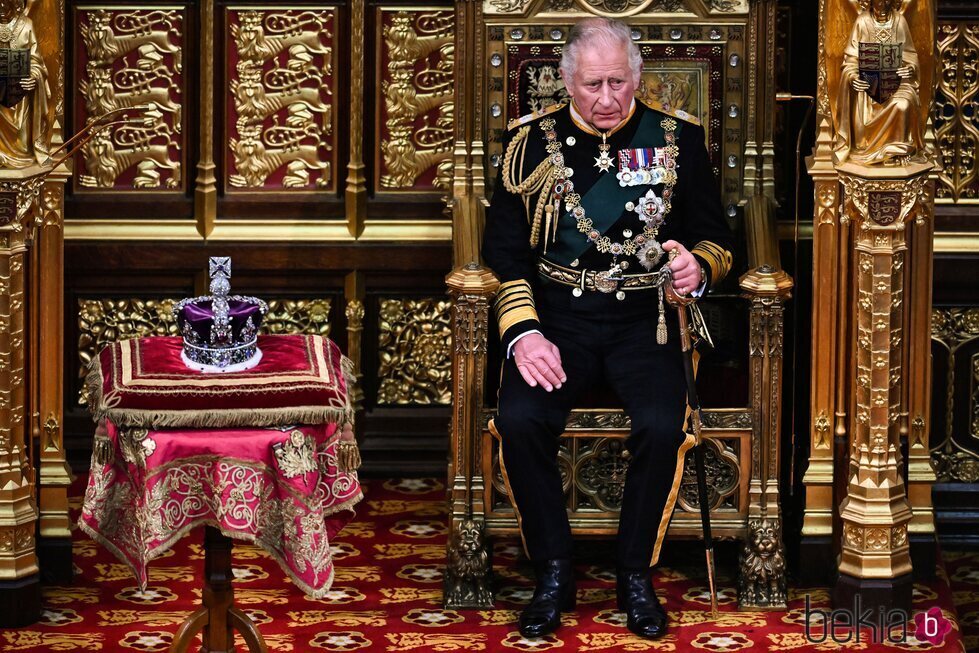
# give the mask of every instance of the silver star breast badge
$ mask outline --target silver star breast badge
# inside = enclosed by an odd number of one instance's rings
[[[595,166],[599,168],[603,172],[609,171],[613,164],[613,160],[609,157],[607,153],[603,153],[599,155],[601,156],[595,157]]]

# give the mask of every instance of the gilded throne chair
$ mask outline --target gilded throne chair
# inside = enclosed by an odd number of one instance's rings
[[[728,216],[742,242],[740,279],[734,273],[702,305],[718,347],[713,356],[704,358],[700,371],[702,399],[707,407],[703,416],[714,537],[744,540],[739,573],[739,603],[744,608],[785,608],[786,597],[778,490],[783,306],[793,282],[779,267],[775,236],[770,113],[774,111],[774,92],[765,79],[775,54],[758,42],[756,30],[773,20],[774,3],[664,2],[633,1],[621,12],[600,0],[491,1],[457,4],[456,58],[466,75],[456,86],[456,107],[474,107],[457,113],[452,207],[456,269],[446,278],[453,305],[453,407],[449,466],[450,524],[444,602],[450,608],[492,607],[488,537],[518,535],[519,528],[499,466],[497,444],[487,428],[494,409],[500,356],[491,311],[498,281],[478,258],[483,213],[502,157],[501,142],[508,121],[567,98],[558,70],[562,42],[574,21],[593,13],[621,17],[630,24],[644,60],[640,97],[701,119]],[[619,409],[583,407],[573,410],[560,446],[559,461],[573,534],[577,536],[615,536],[627,463],[622,447],[630,429],[627,416]],[[702,537],[692,456],[689,452],[668,537]],[[590,397],[589,404],[602,403],[602,397]],[[637,7],[652,9],[636,16]]]

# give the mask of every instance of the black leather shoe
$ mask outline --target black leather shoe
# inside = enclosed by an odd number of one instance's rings
[[[661,605],[653,587],[650,569],[639,571],[618,571],[617,576],[617,596],[619,609],[626,613],[628,630],[645,638],[656,639],[663,636],[667,630],[667,616]]]
[[[535,572],[537,584],[534,594],[528,606],[522,611],[519,621],[519,632],[526,638],[542,637],[554,631],[560,624],[561,612],[573,610],[576,602],[576,589],[570,560],[556,559],[535,563]]]

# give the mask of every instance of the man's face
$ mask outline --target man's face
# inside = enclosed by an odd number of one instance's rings
[[[618,48],[607,52],[596,47],[585,46],[577,52],[577,70],[566,86],[584,120],[600,130],[612,129],[627,117],[636,88],[636,81],[630,68],[628,53],[625,48]]]

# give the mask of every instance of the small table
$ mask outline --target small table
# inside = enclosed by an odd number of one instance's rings
[[[254,624],[233,603],[232,538],[250,541],[269,552],[297,587],[317,598],[327,593],[334,578],[329,541],[353,516],[352,508],[362,497],[356,472],[342,472],[336,463],[341,431],[333,424],[272,428],[192,429],[121,429],[106,420],[97,429],[91,471],[78,526],[129,566],[143,590],[148,582],[147,563],[167,551],[184,533],[198,525],[205,525],[205,581],[202,606],[179,627],[170,650],[176,653],[186,652],[197,633],[203,631],[204,653],[230,653],[233,649],[233,630],[238,630],[253,653],[268,650]]]
[[[202,597],[203,606],[190,615],[179,627],[169,650],[173,653],[185,653],[198,632],[202,632],[203,651],[207,653],[231,653],[234,649],[233,630],[238,630],[251,653],[268,653],[267,645],[253,622],[241,610],[234,606],[232,556],[233,540],[211,526],[206,526],[204,536],[205,566],[205,584]]]

